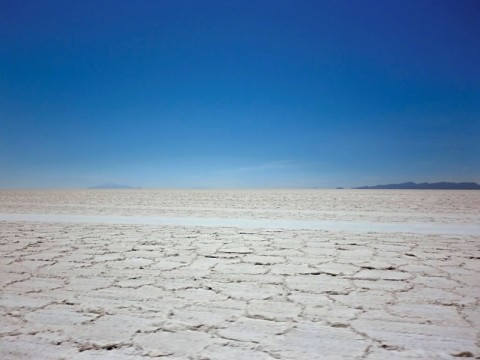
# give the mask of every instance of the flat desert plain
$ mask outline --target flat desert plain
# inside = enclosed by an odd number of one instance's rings
[[[61,191],[0,191],[0,359],[147,359],[157,357],[172,359],[453,359],[461,357],[480,358],[480,191],[312,190],[67,190]]]

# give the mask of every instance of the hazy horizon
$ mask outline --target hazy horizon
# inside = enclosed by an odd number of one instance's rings
[[[0,189],[38,188],[84,188],[110,182],[146,188],[345,188],[407,182],[480,182],[480,46],[480,6],[478,1],[294,1],[224,2],[212,1],[138,2],[96,1],[71,2],[6,0],[0,3]]]

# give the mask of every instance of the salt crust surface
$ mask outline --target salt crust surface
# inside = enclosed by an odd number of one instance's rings
[[[471,235],[480,235],[480,224],[451,223],[443,224],[438,223],[400,222],[389,223],[356,221],[323,221],[301,220],[271,219],[243,219],[221,218],[189,217],[173,217],[133,216],[78,215],[34,214],[10,214],[0,214],[0,221],[26,221],[30,222],[65,223],[123,224],[154,225],[187,226],[214,227],[228,227],[252,229],[311,230],[323,230],[357,232],[396,232],[427,234],[439,234],[452,235],[456,234]]]
[[[0,359],[146,359],[159,356],[170,359],[448,359],[480,356],[480,239],[478,229],[480,192],[435,191],[143,191],[0,191]]]

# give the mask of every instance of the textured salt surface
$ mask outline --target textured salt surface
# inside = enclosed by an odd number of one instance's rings
[[[0,191],[0,359],[106,359],[129,360],[159,357],[169,359],[454,359],[460,357],[480,358],[480,238],[479,234],[480,192],[338,191],[276,191]]]
[[[461,235],[480,235],[480,225],[472,224],[450,224],[428,223],[387,223],[352,221],[317,221],[274,219],[255,219],[221,218],[183,217],[124,216],[76,215],[36,214],[0,214],[0,221],[28,221],[53,223],[57,222],[66,223],[118,224],[159,225],[182,226],[221,227],[230,227],[254,229],[259,228],[269,229],[314,230],[346,231],[353,232],[372,232],[397,233],[395,232],[426,234]]]

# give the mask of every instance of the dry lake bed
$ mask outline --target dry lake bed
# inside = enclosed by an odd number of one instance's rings
[[[189,359],[433,359],[480,358],[480,191],[314,190],[88,190],[66,191],[0,191],[0,359],[9,359]]]

